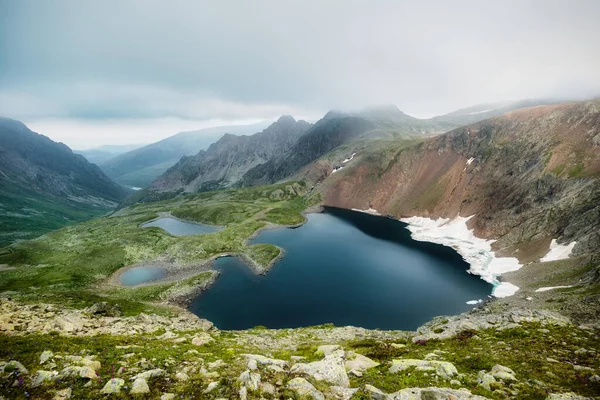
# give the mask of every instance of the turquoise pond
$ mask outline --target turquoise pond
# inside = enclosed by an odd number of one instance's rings
[[[162,217],[141,225],[142,228],[157,227],[162,229],[174,236],[182,236],[213,233],[223,229],[220,227],[209,225],[192,222],[183,221],[175,218],[167,217]]]
[[[283,228],[261,232],[251,243],[272,243],[286,250],[286,255],[265,275],[256,275],[236,257],[217,258],[213,266],[222,273],[213,286],[192,301],[189,309],[198,316],[209,319],[220,329],[244,329],[261,325],[270,328],[299,327],[330,323],[340,326],[349,325],[371,328],[413,330],[436,315],[453,315],[473,308],[467,301],[485,299],[491,294],[492,286],[474,275],[467,273],[469,266],[453,249],[441,245],[414,241],[404,223],[391,219],[335,208],[326,208],[324,213],[308,215],[307,223],[296,229]]]
[[[163,268],[152,266],[140,266],[129,269],[121,274],[119,278],[121,283],[126,286],[132,286],[161,279],[167,276],[166,272]]]

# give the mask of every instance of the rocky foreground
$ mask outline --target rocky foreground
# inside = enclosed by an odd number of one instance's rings
[[[0,299],[0,395],[4,398],[74,399],[87,398],[153,398],[157,399],[208,398],[270,399],[275,398],[352,399],[495,399],[507,398],[576,399],[594,398],[600,394],[600,332],[596,327],[576,326],[563,316],[547,311],[516,311],[492,312],[484,308],[461,316],[435,319],[415,332],[365,330],[361,328],[324,326],[307,328],[272,330],[257,328],[245,331],[219,331],[210,322],[185,313],[170,317],[143,314],[133,317],[122,317],[118,308],[99,303],[85,310],[61,309],[54,305],[25,305],[6,299]]]

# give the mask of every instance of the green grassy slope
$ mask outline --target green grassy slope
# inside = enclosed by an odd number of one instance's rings
[[[161,202],[135,205],[113,216],[100,218],[64,228],[33,240],[16,243],[0,250],[0,264],[6,264],[15,269],[0,271],[0,292],[13,291],[35,301],[40,296],[67,302],[78,301],[93,303],[98,295],[106,296],[110,299],[157,300],[162,292],[169,289],[172,285],[165,285],[149,294],[145,288],[143,293],[136,289],[118,289],[113,286],[100,288],[115,271],[124,266],[144,261],[162,260],[178,264],[200,264],[219,254],[244,254],[261,266],[265,266],[280,253],[275,246],[255,248],[246,244],[247,240],[259,229],[270,223],[292,225],[301,223],[305,220],[301,213],[304,208],[301,195],[305,192],[303,184],[286,184],[185,196]],[[211,234],[175,237],[158,228],[139,228],[140,224],[158,216],[158,212],[170,212],[175,216],[203,223],[225,226],[224,230]],[[94,295],[90,297],[89,289],[93,289]]]

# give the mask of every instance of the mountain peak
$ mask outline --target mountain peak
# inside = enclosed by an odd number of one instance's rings
[[[296,121],[293,116],[289,115],[282,115],[276,122],[277,124],[282,123],[295,123]]]

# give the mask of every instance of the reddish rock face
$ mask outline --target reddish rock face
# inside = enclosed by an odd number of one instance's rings
[[[451,131],[445,134],[408,146],[391,141],[387,149],[360,154],[343,170],[328,176],[319,188],[326,205],[363,209],[374,208],[381,213],[396,217],[423,216],[432,218],[477,215],[469,223],[479,237],[499,239],[495,246],[497,250],[527,260],[546,253],[550,237],[566,241],[578,240],[575,254],[584,254],[600,247],[600,239],[596,233],[600,224],[600,100],[580,103],[534,107],[517,111]]]

